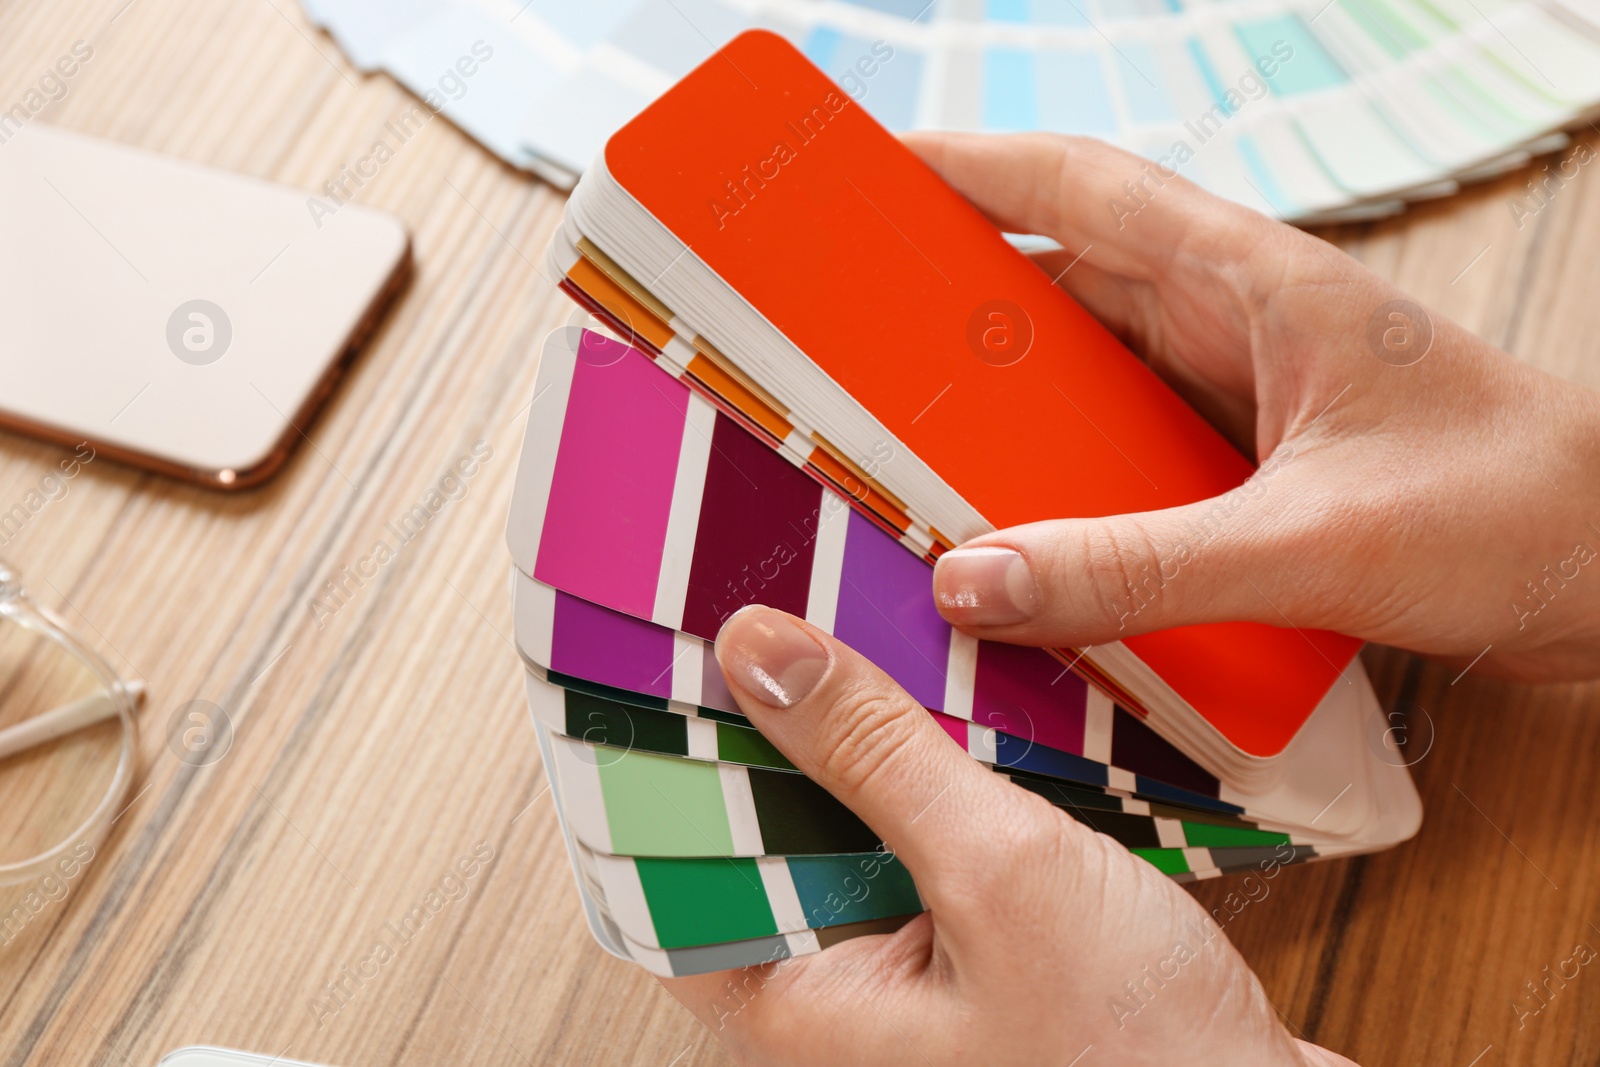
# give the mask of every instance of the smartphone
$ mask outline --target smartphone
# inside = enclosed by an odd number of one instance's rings
[[[25,434],[212,487],[232,490],[257,485],[281,468],[410,273],[410,238],[399,218],[357,204],[71,132],[34,121],[14,131],[0,124],[0,410],[0,430]]]

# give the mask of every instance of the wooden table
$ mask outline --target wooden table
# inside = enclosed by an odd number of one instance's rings
[[[362,201],[401,214],[414,230],[417,277],[284,474],[260,491],[228,497],[97,462],[5,549],[39,592],[149,686],[137,797],[71,895],[0,953],[0,1063],[148,1065],[175,1046],[209,1042],[334,1064],[728,1063],[719,1046],[642,971],[603,954],[584,929],[527,717],[511,634],[502,530],[539,340],[573,313],[536,266],[563,196],[502,165],[445,122],[431,123],[361,190]],[[1514,1002],[1580,942],[1599,944],[1600,858],[1593,773],[1600,764],[1600,688],[1516,688],[1380,650],[1366,654],[1386,703],[1426,711],[1437,740],[1414,770],[1429,814],[1417,841],[1376,857],[1290,870],[1227,927],[1293,1029],[1368,1065],[1555,1064],[1600,1058],[1600,968],[1587,968],[1519,1030]],[[389,78],[359,76],[291,0],[16,0],[0,8],[0,105],[10,106],[77,39],[95,53],[42,120],[312,189],[368,150],[382,123],[412,105]],[[1429,305],[1543,368],[1600,387],[1600,304],[1594,290],[1600,180],[1585,170],[1520,227],[1510,205],[1534,172],[1524,170],[1381,224],[1328,235]],[[309,603],[480,440],[494,451],[467,491],[329,617]],[[388,962],[329,1012],[325,986],[360,966],[385,924],[399,919],[477,848],[494,857]],[[173,757],[164,738],[172,710],[195,698],[225,707],[236,737],[222,761],[196,768]],[[62,450],[0,436],[0,500],[24,491]],[[1211,884],[1196,893],[1215,907],[1229,887]]]

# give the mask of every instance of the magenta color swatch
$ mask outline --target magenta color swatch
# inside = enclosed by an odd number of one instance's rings
[[[934,606],[931,588],[932,567],[853,509],[849,512],[842,574],[833,634],[887,672],[926,708],[943,708],[951,630]]]
[[[644,355],[631,350],[618,359],[610,348],[618,344],[585,332],[575,369],[533,577],[600,604],[647,618],[652,614],[688,400],[688,388],[660,371]],[[536,419],[542,414],[536,405],[529,416]]]
[[[930,712],[936,723],[965,751],[967,750],[968,732],[968,726],[967,721],[937,712]]]
[[[1049,747],[1082,756],[1088,685],[1042,649],[984,641],[979,643],[974,690],[973,722],[1034,741]]]

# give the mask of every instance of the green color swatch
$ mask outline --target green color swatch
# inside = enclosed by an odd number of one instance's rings
[[[1189,847],[1223,848],[1272,846],[1290,841],[1288,834],[1251,828],[1187,822],[1184,825],[1185,839]]]
[[[769,936],[779,932],[754,859],[687,860],[639,858],[634,861],[661,947],[670,949]]]
[[[612,852],[623,855],[724,855],[734,851],[717,765],[631,751],[599,750],[601,757],[598,772],[612,839]]]

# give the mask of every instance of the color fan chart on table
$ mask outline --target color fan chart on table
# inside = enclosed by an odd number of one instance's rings
[[[510,163],[568,188],[589,165],[610,135],[676,80],[739,33],[758,26],[784,35],[890,130],[1054,131],[1099,137],[1129,149],[1216,192],[1274,216],[1305,222],[1379,217],[1399,211],[1408,200],[1446,195],[1463,183],[1502,172],[1567,143],[1562,130],[1590,117],[1600,99],[1600,4],[1593,0],[582,0],[302,0],[306,11],[363,71],[383,70]],[[1135,212],[1159,183],[1150,178],[1107,210]]]

